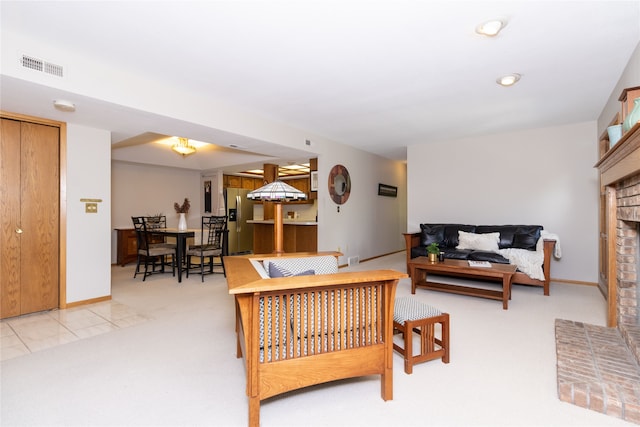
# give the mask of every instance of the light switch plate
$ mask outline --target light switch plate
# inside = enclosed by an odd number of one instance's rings
[[[98,211],[98,204],[96,203],[86,203],[85,206],[85,212],[88,213],[97,213]]]

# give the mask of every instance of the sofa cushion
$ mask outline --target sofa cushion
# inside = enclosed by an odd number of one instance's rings
[[[459,231],[459,243],[456,249],[467,249],[494,252],[498,252],[498,243],[500,239],[500,233],[483,233],[485,234],[468,233],[463,231]]]
[[[484,225],[480,226],[477,226],[475,232],[479,234],[490,233],[498,232],[500,234],[499,249],[509,248],[512,247],[515,233],[517,232],[518,226],[512,225]]]
[[[519,248],[534,251],[536,250],[536,245],[540,237],[542,228],[541,226],[520,226],[515,233],[512,248]]]
[[[444,240],[444,224],[420,224],[421,231],[421,235],[420,246],[426,246],[432,243],[437,243],[441,246]]]
[[[485,251],[473,251],[468,255],[468,260],[479,261],[487,261],[492,263],[509,264],[509,260],[504,257],[498,253]]]
[[[444,238],[442,246],[446,248],[456,248],[459,243],[459,231],[469,232],[471,233],[475,232],[475,225],[455,224],[448,224],[444,226]]]

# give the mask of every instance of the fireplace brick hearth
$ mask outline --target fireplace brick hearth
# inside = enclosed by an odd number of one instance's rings
[[[640,327],[634,326],[627,329],[629,337],[620,329],[592,325],[566,320],[556,319],[556,341],[558,393],[560,400],[588,409],[640,424],[640,366],[636,358],[640,341]]]

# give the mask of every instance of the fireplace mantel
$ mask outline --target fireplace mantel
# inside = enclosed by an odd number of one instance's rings
[[[634,125],[628,132],[624,134],[620,141],[604,154],[600,161],[594,166],[599,169],[601,177],[601,185],[611,185],[616,182],[639,173],[640,173],[640,122]]]

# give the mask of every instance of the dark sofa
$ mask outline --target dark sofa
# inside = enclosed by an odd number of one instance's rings
[[[434,242],[438,243],[440,249],[444,254],[445,258],[463,260],[488,261],[494,263],[508,264],[509,260],[498,253],[491,251],[468,249],[456,249],[459,244],[459,231],[477,234],[499,233],[498,249],[516,248],[534,251],[541,234],[543,227],[538,225],[483,225],[426,223],[420,225],[421,231],[413,233],[403,233],[406,242],[407,272],[410,273],[408,266],[410,259],[421,256],[427,256],[426,246]],[[519,271],[514,275],[512,283],[544,287],[544,295],[549,295],[550,271],[551,256],[555,245],[555,240],[544,240],[544,256],[543,269],[545,280],[534,279]]]

